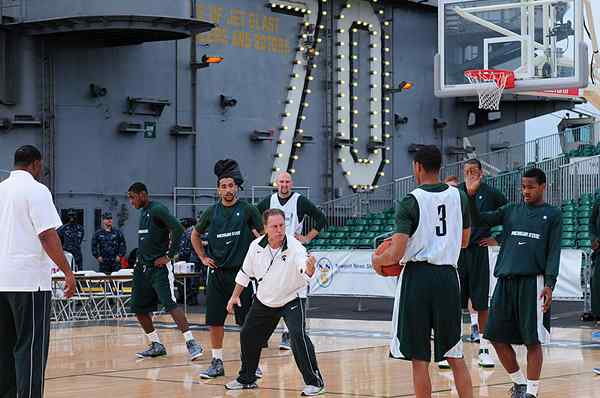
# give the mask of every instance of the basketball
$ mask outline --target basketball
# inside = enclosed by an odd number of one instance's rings
[[[394,264],[386,265],[382,267],[382,272],[385,277],[391,276],[399,276],[403,268],[403,265],[398,263]],[[380,255],[391,246],[391,238],[387,238],[375,249],[375,254]]]

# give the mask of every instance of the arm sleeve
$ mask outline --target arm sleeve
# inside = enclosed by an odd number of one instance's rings
[[[258,213],[262,215],[262,214],[265,210],[269,209],[270,205],[270,196],[269,196],[264,199],[256,206],[258,211],[260,212]]]
[[[258,209],[254,206],[249,204],[248,209],[247,222],[250,227],[257,230],[258,232],[262,232],[263,229],[262,218],[261,214],[260,214]]]
[[[551,226],[549,236],[546,265],[544,279],[545,286],[549,287],[553,289],[556,283],[559,270],[561,248],[560,247],[560,241],[562,230],[562,214],[557,214]]]
[[[460,190],[459,189],[461,203],[462,217],[463,225],[463,229],[466,229],[471,227],[471,218],[469,208],[469,201],[468,197],[464,191]]]
[[[306,215],[313,219],[315,223],[314,228],[318,231],[323,230],[327,225],[327,220],[325,214],[318,208],[307,198],[301,195],[298,202],[298,216],[301,221],[304,217]]]
[[[178,253],[181,240],[181,236],[184,232],[184,229],[179,220],[169,213],[165,206],[161,206],[154,210],[152,216],[164,223],[170,232],[170,244],[167,255],[170,257],[174,257]]]
[[[54,205],[50,191],[44,186],[42,188],[29,197],[29,215],[34,228],[38,235],[46,230],[59,228],[62,224],[60,218]]]
[[[254,269],[253,264],[252,253],[255,253],[255,250],[252,250],[252,245],[246,255],[242,266],[236,275],[235,282],[245,287],[247,287],[251,279],[251,278],[255,277]]]
[[[418,204],[414,196],[408,194],[400,203],[396,215],[396,233],[402,233],[411,236],[416,230],[419,220],[419,213]]]
[[[119,238],[118,255],[122,257],[126,255],[127,250],[126,243],[123,233],[120,230],[119,233]]]
[[[99,257],[99,253],[97,243],[97,233],[95,233],[92,238],[91,245],[92,256],[95,258]]]
[[[599,216],[600,210],[600,200],[596,201],[593,207],[591,216],[589,222],[589,228],[591,241],[594,241],[599,239],[599,232],[597,226],[597,221]]]
[[[480,212],[476,205],[475,198],[469,197],[468,199],[469,207],[469,211],[471,219],[471,225],[475,227],[490,227],[503,224],[504,215],[509,205],[505,205],[493,211],[484,212]]]
[[[201,235],[203,235],[208,229],[210,225],[210,220],[212,217],[212,207],[202,213],[200,219],[194,228]]]

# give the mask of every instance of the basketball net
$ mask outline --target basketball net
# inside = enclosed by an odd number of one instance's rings
[[[499,106],[502,95],[505,88],[514,88],[515,84],[515,79],[514,72],[507,70],[492,70],[479,69],[475,70],[468,70],[464,72],[465,77],[469,80],[470,84],[475,85],[479,98],[479,109],[492,110],[499,110]],[[493,83],[491,84],[481,84],[483,83]]]

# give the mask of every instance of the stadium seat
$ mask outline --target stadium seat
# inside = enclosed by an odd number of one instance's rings
[[[357,232],[362,232],[367,230],[367,227],[363,225],[354,225],[352,229],[352,231]]]
[[[579,219],[583,218],[588,219],[591,217],[591,210],[583,210],[585,211],[581,211],[577,212],[577,218]]]
[[[576,239],[577,235],[578,234],[574,232],[564,231],[564,229],[561,235],[561,239],[565,239],[572,240]]]
[[[347,236],[351,239],[360,239],[361,235],[361,233],[359,232],[352,232]]]
[[[569,211],[565,211],[567,212],[563,212],[563,218],[574,218],[575,216],[575,212]]]
[[[355,225],[367,225],[369,224],[368,220],[364,219],[360,218],[362,219],[356,219]]]
[[[582,224],[577,227],[577,232],[589,232],[589,224]],[[563,225],[563,227],[563,232],[565,229]]]
[[[385,220],[386,224],[386,225],[390,225],[395,226],[395,218],[393,217],[391,217]]]
[[[571,217],[564,217],[563,220],[563,226],[566,225],[572,225],[577,224],[576,219]]]
[[[378,234],[377,232],[365,232],[367,233],[363,233],[362,236],[363,239],[367,239],[371,240],[375,238]]]
[[[320,232],[318,236],[322,239],[328,239],[330,238],[332,234],[328,231],[322,231],[324,232]]]
[[[326,246],[328,242],[328,240],[326,239],[319,238],[315,240],[314,243],[315,246]]]
[[[572,248],[576,247],[576,243],[574,240],[566,239],[561,239],[560,244],[561,247],[564,248]]]
[[[379,218],[374,218],[376,219],[372,219],[371,222],[374,225],[381,225],[385,224],[385,222],[384,220]]]
[[[335,246],[335,247],[344,245],[345,243],[346,242],[342,239],[333,239],[329,241],[329,246]]]
[[[395,226],[393,225],[388,225],[384,226],[381,232],[385,233],[392,232],[395,230]]]
[[[333,234],[332,238],[337,239],[342,239],[346,238],[347,234],[344,232],[337,232]]]
[[[589,232],[585,231],[586,232],[578,232],[577,235],[576,234],[578,240],[588,240],[590,239],[590,235]]]
[[[357,246],[359,241],[359,239],[351,238],[346,240],[346,244],[351,247]]]
[[[372,239],[362,239],[358,242],[358,246],[363,248],[365,247],[369,248],[372,247]]]
[[[588,239],[584,239],[586,240],[578,240],[577,243],[578,247],[581,248],[591,248],[591,241]]]
[[[369,227],[369,231],[373,232],[377,232],[378,233],[382,230],[382,226],[380,225],[370,225]]]
[[[564,225],[563,223],[563,226],[562,231],[565,232],[576,232],[580,226],[579,227],[573,224]]]

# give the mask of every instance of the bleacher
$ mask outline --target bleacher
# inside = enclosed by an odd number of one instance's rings
[[[563,215],[563,228],[561,238],[561,247],[566,248],[590,249],[591,245],[589,230],[589,222],[594,201],[600,194],[600,190],[593,194],[584,194],[578,199],[574,199],[562,204],[561,208]]]
[[[389,235],[394,231],[395,219],[395,210],[391,207],[382,212],[370,213],[364,217],[348,218],[343,226],[330,226],[320,233],[316,239],[312,241],[309,247],[312,250],[335,250],[366,249],[373,248],[376,238]]]

